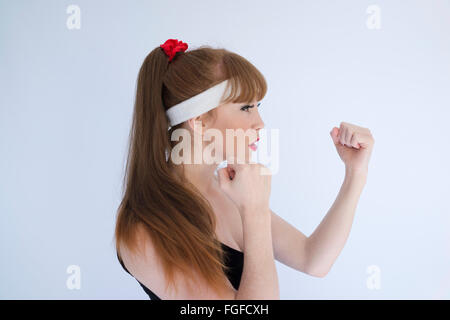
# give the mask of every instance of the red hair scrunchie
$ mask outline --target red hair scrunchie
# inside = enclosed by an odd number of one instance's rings
[[[176,39],[168,39],[165,43],[160,45],[160,47],[164,50],[165,54],[169,57],[169,62],[174,58],[176,53],[179,52],[184,52],[188,48],[188,44],[183,42]]]

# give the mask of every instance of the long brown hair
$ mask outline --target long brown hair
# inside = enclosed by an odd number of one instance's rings
[[[117,218],[114,237],[117,254],[121,260],[120,248],[122,244],[133,253],[139,250],[143,245],[135,237],[138,224],[148,234],[165,271],[168,285],[175,285],[174,276],[176,271],[182,272],[188,279],[193,280],[194,271],[201,275],[214,290],[220,292],[225,283],[224,272],[227,268],[224,262],[224,253],[215,233],[216,219],[211,205],[195,186],[182,177],[175,176],[172,162],[166,158],[175,144],[170,138],[173,131],[181,127],[184,123],[171,127],[165,112],[169,108],[223,81],[228,79],[231,86],[230,94],[223,103],[232,102],[239,103],[262,99],[266,95],[267,85],[264,76],[246,59],[225,49],[202,46],[197,49],[178,53],[170,63],[162,48],[157,47],[147,55],[139,71],[137,82],[136,97],[129,140],[128,153],[123,184],[123,196],[117,212]]]

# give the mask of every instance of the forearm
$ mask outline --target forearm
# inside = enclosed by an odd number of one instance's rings
[[[359,199],[366,182],[367,174],[346,170],[345,177],[343,183],[335,201],[325,217],[314,231],[308,238],[307,242],[308,268],[313,275],[323,276],[327,274],[343,248],[350,232],[354,216]]]
[[[236,294],[236,300],[271,299],[279,299],[279,289],[277,272],[274,257],[272,241],[271,224],[271,216],[269,213],[262,218],[261,215],[254,217],[242,214],[244,245],[244,266],[239,289]]]

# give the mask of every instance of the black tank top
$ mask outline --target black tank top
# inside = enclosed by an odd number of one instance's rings
[[[221,242],[222,247],[225,253],[225,264],[231,269],[227,270],[224,270],[226,275],[230,282],[237,291],[240,284],[243,268],[244,258],[244,254],[243,252],[230,247]],[[162,300],[148,288],[136,279],[141,286],[150,298],[152,300]],[[121,259],[117,256],[121,265],[127,273],[134,277],[126,268]]]

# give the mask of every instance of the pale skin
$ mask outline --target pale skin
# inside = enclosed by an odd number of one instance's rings
[[[225,244],[245,253],[244,269],[239,290],[235,290],[230,285],[223,295],[215,295],[206,287],[198,286],[196,293],[184,288],[176,297],[164,291],[161,278],[155,272],[153,276],[147,274],[148,266],[143,262],[128,261],[132,272],[143,284],[147,283],[152,290],[163,298],[172,299],[279,299],[278,279],[274,259],[298,271],[317,277],[324,277],[330,270],[344,246],[349,234],[360,195],[366,183],[369,161],[374,144],[374,140],[369,129],[345,122],[341,122],[339,127],[335,127],[330,131],[330,136],[340,158],[345,166],[345,177],[335,201],[321,222],[309,237],[268,208],[268,199],[270,192],[270,177],[258,177],[254,171],[242,168],[253,165],[232,165],[219,171],[219,180],[214,175],[216,164],[184,164],[186,177],[202,192],[212,205],[217,218],[216,235]],[[259,102],[255,100],[250,103],[228,103],[215,108],[215,117],[211,118],[204,115],[186,121],[185,126],[195,134],[202,134],[194,129],[194,121],[202,121],[203,129],[214,128],[223,131],[225,137],[225,129],[251,129],[257,132],[265,126],[256,106]],[[248,164],[251,151],[249,147],[244,155]],[[248,184],[244,193],[245,182],[252,179],[252,184]],[[223,150],[223,158],[228,159],[227,151]],[[242,109],[247,104],[255,107]],[[154,260],[150,253],[149,261]],[[248,197],[243,198],[242,192]]]
[[[345,177],[335,201],[325,217],[312,234],[308,237],[295,227],[283,219],[270,209],[272,218],[271,222],[274,253],[276,260],[299,271],[318,277],[324,277],[331,268],[345,243],[350,231],[357,203],[366,182],[368,171],[368,165],[374,144],[374,139],[369,129],[345,122],[341,122],[339,127],[332,128],[330,135],[339,156],[345,165]],[[217,118],[213,125],[221,130],[228,128],[236,129],[241,128],[245,130],[250,129],[258,130],[265,127],[257,108],[246,108],[251,112],[243,115],[240,114],[242,106],[249,105],[257,106],[256,100],[249,104],[242,103],[238,104],[231,103],[217,108]],[[212,177],[204,173],[196,175],[198,177]],[[191,125],[195,119],[198,121],[201,117],[189,120]],[[202,185],[199,180],[197,184]],[[203,120],[207,125],[208,121]],[[212,185],[216,184],[211,180]]]

